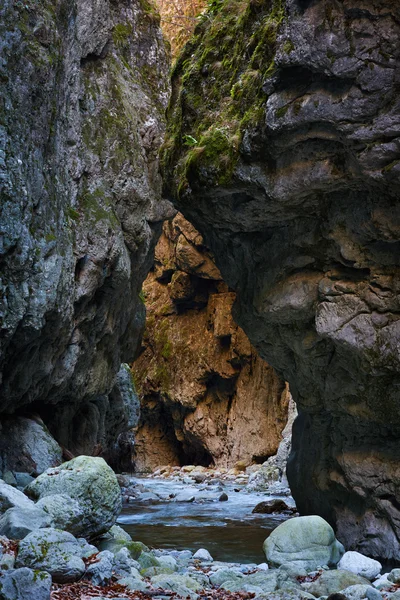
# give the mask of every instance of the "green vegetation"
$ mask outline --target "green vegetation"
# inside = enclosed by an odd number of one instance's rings
[[[118,221],[112,209],[110,200],[103,188],[98,188],[93,191],[87,190],[82,193],[79,199],[79,203],[87,219],[97,222],[104,219],[109,221],[115,225]]]
[[[285,16],[284,0],[210,0],[208,12],[203,15],[191,41],[187,44],[173,71],[173,97],[169,118],[170,124],[162,154],[164,169],[176,193],[181,197],[198,182],[214,185],[223,185],[231,179],[239,156],[239,149],[244,130],[260,123],[263,117],[266,96],[262,88],[264,80],[274,74],[277,34]],[[293,45],[289,40],[284,47],[287,52],[293,50]]]
[[[115,25],[112,31],[112,37],[115,45],[121,47],[127,44],[133,32],[133,26],[129,23],[125,23],[123,24],[119,24]]]

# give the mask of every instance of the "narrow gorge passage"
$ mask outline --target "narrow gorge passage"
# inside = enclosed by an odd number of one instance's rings
[[[317,600],[396,600],[400,595],[400,319],[400,16],[397,3],[389,0],[172,0],[40,0],[1,0],[0,17],[0,600],[151,600]]]

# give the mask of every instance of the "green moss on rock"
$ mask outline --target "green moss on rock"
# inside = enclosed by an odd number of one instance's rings
[[[172,184],[173,192],[181,197],[197,182],[223,185],[231,179],[239,156],[240,143],[245,129],[258,124],[263,117],[266,95],[262,90],[263,82],[274,73],[277,35],[285,16],[284,2],[280,0],[261,1],[255,0],[220,0],[212,3],[196,29],[193,39],[188,43],[173,71],[173,92],[170,110],[170,124],[163,150],[163,163],[166,176]],[[188,145],[187,138],[197,142]]]

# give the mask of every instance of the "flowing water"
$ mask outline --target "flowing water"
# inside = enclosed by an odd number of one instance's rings
[[[215,485],[191,485],[175,480],[136,478],[148,489],[164,498],[153,505],[144,500],[137,500],[132,504],[125,505],[117,522],[136,540],[141,541],[150,547],[181,550],[188,549],[195,551],[200,548],[207,548],[215,560],[248,563],[263,563],[265,559],[262,549],[263,542],[277,525],[287,519],[287,515],[272,515],[252,514],[252,510],[259,502],[282,496],[270,496],[256,492],[249,493],[236,483],[223,482],[223,490],[228,496],[228,500],[224,502],[217,500],[223,491]],[[176,494],[178,499],[182,493],[196,498],[193,502],[183,502],[167,499],[170,494]],[[293,505],[293,499],[285,497],[287,504]]]

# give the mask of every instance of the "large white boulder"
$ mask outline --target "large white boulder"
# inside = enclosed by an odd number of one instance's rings
[[[307,569],[312,570],[324,565],[336,566],[344,552],[344,546],[336,540],[333,529],[325,520],[318,516],[305,516],[290,519],[278,526],[265,541],[263,547],[268,563],[273,566],[279,566],[286,563],[294,563]]]

